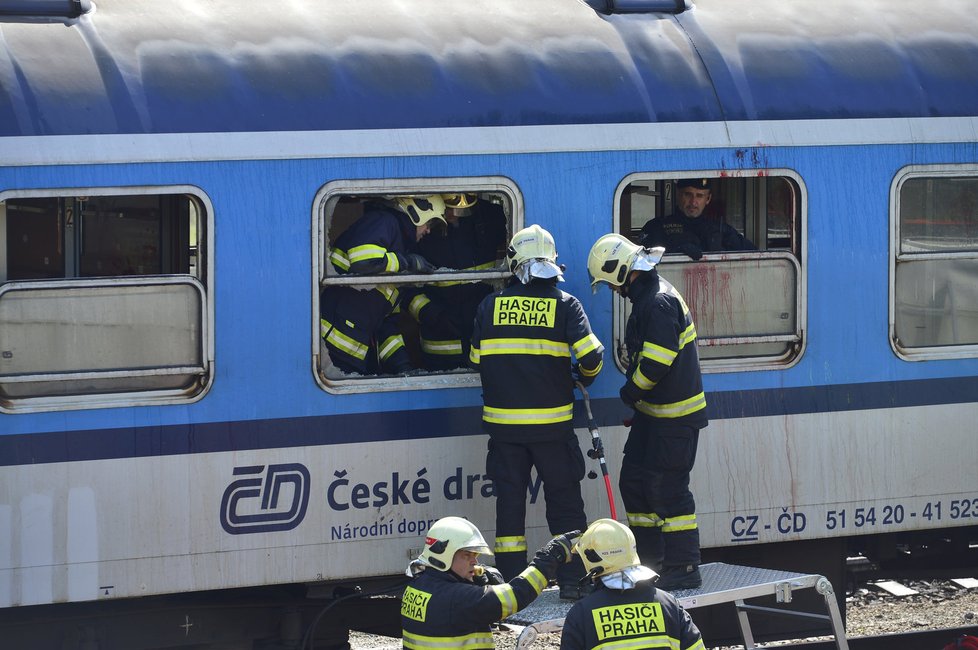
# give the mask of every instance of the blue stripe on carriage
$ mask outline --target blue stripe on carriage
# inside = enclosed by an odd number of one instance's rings
[[[318,416],[310,417],[84,430],[0,436],[0,466],[281,448],[364,442],[374,442],[481,434],[481,407]],[[966,377],[808,387],[714,392],[707,394],[710,420],[941,405],[973,402],[978,394],[978,376]],[[619,425],[629,413],[617,398],[592,399],[592,409],[598,427]],[[583,427],[585,422],[582,405],[577,403],[574,424]]]

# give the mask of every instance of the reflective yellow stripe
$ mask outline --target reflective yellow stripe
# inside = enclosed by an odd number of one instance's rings
[[[399,349],[405,346],[403,338],[399,333],[391,336],[384,340],[378,350],[378,355],[381,360],[386,360]]]
[[[519,552],[524,552],[528,549],[525,536],[504,536],[495,538],[494,547],[494,553]]]
[[[695,513],[692,514],[679,516],[664,519],[662,526],[663,533],[668,533],[698,529],[697,521]]]
[[[638,513],[626,512],[629,527],[648,527],[652,528],[661,527],[663,524],[663,519],[659,517],[656,513]]]
[[[403,629],[403,647],[418,650],[448,650],[452,648],[464,648],[470,650],[494,650],[494,644],[491,631],[477,632],[465,635],[449,637],[450,636],[439,637],[418,635]]]
[[[350,263],[349,259],[344,251],[337,249],[333,249],[330,253],[329,259],[338,270],[347,271],[349,270]]]
[[[631,379],[641,390],[649,390],[654,387],[656,382],[654,382],[646,377],[641,371],[640,366],[636,366],[636,368],[632,375]]]
[[[351,265],[355,263],[370,260],[378,260],[386,258],[388,251],[384,248],[375,244],[363,244],[365,245],[356,246],[347,250],[346,254]]]
[[[396,306],[399,298],[399,292],[396,288],[389,285],[379,285],[374,288],[384,296],[384,297],[391,305]]]
[[[524,578],[533,588],[538,595],[548,586],[548,579],[540,570],[533,566],[529,566],[524,571],[520,573],[520,577]]]
[[[434,355],[461,355],[463,351],[461,340],[451,340],[437,341],[421,339],[421,344],[422,350],[426,353]]]
[[[659,634],[641,637],[607,641],[593,646],[594,650],[630,650],[649,649],[653,648],[657,649],[680,650],[680,640],[666,635]],[[695,645],[689,649],[695,648]]]
[[[480,362],[480,349],[475,346],[470,347],[469,361],[474,365],[478,365]]]
[[[644,342],[641,356],[652,360],[667,366],[671,366],[676,357],[678,352],[672,350],[649,342]]]
[[[603,350],[603,346],[594,334],[592,332],[572,345],[575,354],[578,359],[593,351],[598,350]]]
[[[500,601],[502,612],[501,618],[505,618],[514,613],[518,610],[518,605],[513,587],[508,584],[491,586],[490,589],[497,597]]]
[[[583,367],[579,367],[579,371],[582,376],[589,377],[594,377],[599,373],[603,366],[603,359],[598,364],[593,370]]]
[[[420,321],[420,311],[431,302],[425,294],[418,294],[412,298],[408,306],[408,310],[415,319],[416,320]]]
[[[396,254],[392,252],[387,252],[385,256],[386,256],[386,264],[385,271],[391,273],[396,273],[400,271],[400,265]]]
[[[695,643],[686,650],[706,650],[704,643],[701,638],[700,640],[699,640]]]
[[[333,326],[326,319],[321,319],[321,336],[325,338],[328,343],[354,357],[361,360],[365,359],[368,350],[367,346],[355,340],[341,332]]]
[[[683,332],[680,337],[680,349],[683,349],[686,345],[695,341],[696,339],[696,331],[694,325],[690,324]]]
[[[527,355],[541,355],[561,357],[570,357],[570,347],[567,343],[541,339],[506,338],[502,339],[489,339],[481,341],[481,356],[526,354]]]
[[[571,420],[573,412],[573,403],[562,406],[549,408],[519,409],[512,409],[484,406],[483,415],[483,421],[498,424],[549,424]]]
[[[643,413],[654,417],[667,418],[678,418],[696,412],[705,408],[706,404],[705,396],[702,392],[686,400],[669,404],[652,404],[644,401],[640,401],[635,404],[635,409]]]

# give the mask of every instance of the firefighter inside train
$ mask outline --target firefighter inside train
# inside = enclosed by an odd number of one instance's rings
[[[400,292],[395,285],[379,285],[362,291],[350,286],[330,285],[322,289],[320,303],[320,334],[333,365],[347,373],[370,375],[381,373],[396,374],[410,371],[412,367],[397,320],[401,305]],[[434,222],[445,223],[445,202],[440,194],[418,196],[402,196],[391,199],[371,200],[363,208],[363,214],[338,236],[329,254],[329,260],[339,275],[354,274],[433,273],[436,267],[417,252],[417,245],[429,232]]]
[[[492,479],[496,496],[496,535],[494,547],[496,565],[507,579],[515,576],[526,563],[527,547],[525,528],[527,492],[534,467],[543,484],[549,532],[585,528],[587,521],[580,487],[586,467],[572,421],[575,383],[590,384],[602,368],[603,345],[593,333],[580,300],[556,286],[562,276],[552,235],[536,224],[515,233],[506,254],[512,275],[506,288],[485,298],[476,311],[469,362],[480,372],[483,392],[483,428],[489,436],[485,473]],[[561,598],[574,599],[581,597],[583,566],[578,558],[557,572]]]
[[[489,283],[452,280],[432,282],[421,287],[405,290],[404,301],[417,324],[420,351],[424,369],[431,371],[449,370],[467,367],[473,320],[477,306],[494,289]],[[501,205],[481,198],[475,193],[443,194],[446,224],[438,224],[429,235],[419,242],[418,252],[435,267],[460,271],[485,271],[500,266],[507,244],[507,219]]]
[[[534,600],[556,575],[558,567],[570,561],[574,544],[580,534],[578,530],[557,535],[535,553],[534,557],[522,571],[507,582],[496,569],[478,563],[479,555],[493,555],[486,541],[476,525],[461,517],[449,516],[436,521],[426,533],[423,549],[418,558],[410,562],[406,572],[412,579],[402,595],[401,612],[403,647],[414,650],[430,650],[434,648],[494,648],[494,643],[490,626],[524,608]]]

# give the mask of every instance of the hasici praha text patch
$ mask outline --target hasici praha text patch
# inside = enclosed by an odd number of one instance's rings
[[[513,325],[518,326],[554,327],[557,304],[556,298],[512,297],[506,297],[500,296],[495,299],[493,318],[493,324],[499,326]]]
[[[666,630],[661,605],[657,603],[633,603],[622,605],[599,608],[592,611],[593,622],[599,641],[611,638],[641,635],[660,634]]]

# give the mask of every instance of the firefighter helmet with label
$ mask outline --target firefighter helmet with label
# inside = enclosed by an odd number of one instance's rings
[[[665,251],[663,247],[645,248],[632,242],[620,234],[607,234],[598,239],[591,248],[588,259],[588,271],[591,278],[592,289],[596,291],[600,282],[604,282],[614,287],[624,286],[630,271],[646,271],[654,269],[661,259]]]
[[[440,519],[433,524],[426,535],[425,545],[418,559],[424,564],[440,571],[449,571],[456,552],[460,550],[470,551],[480,554],[492,555],[491,550],[477,527],[466,519],[459,517],[451,516]]]
[[[546,279],[551,278],[561,278],[562,271],[556,263],[557,254],[554,239],[548,231],[538,225],[534,224],[521,230],[514,235],[507,250],[507,262],[510,270],[525,284],[534,278]]]
[[[612,519],[599,519],[591,524],[581,536],[574,548],[574,552],[580,556],[587,572],[593,578],[621,571],[641,564],[637,553],[634,535],[628,527]]]
[[[398,197],[395,201],[400,210],[407,214],[415,226],[421,226],[434,219],[441,220],[444,224],[446,206],[442,195],[433,194],[424,196],[406,196]]]

